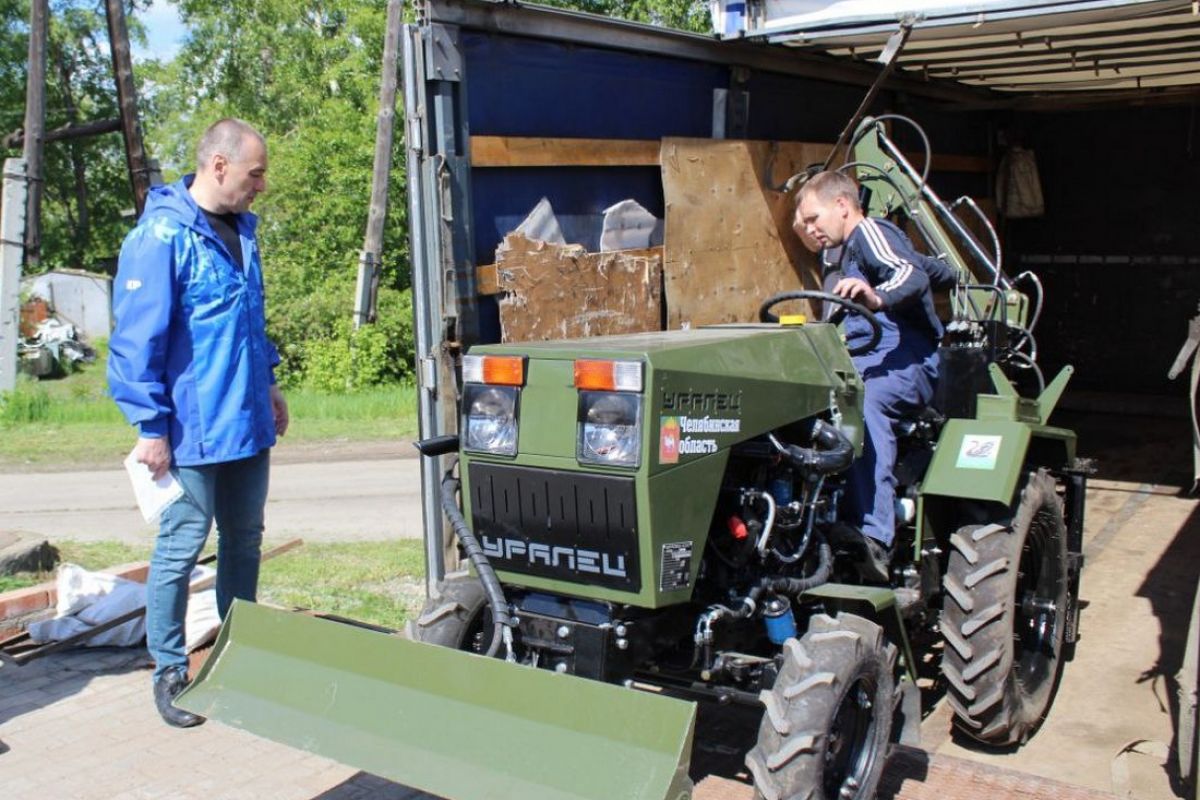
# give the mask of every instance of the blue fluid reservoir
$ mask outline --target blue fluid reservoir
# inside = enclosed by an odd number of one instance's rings
[[[771,642],[777,645],[781,645],[788,639],[796,636],[797,630],[795,619],[790,602],[783,598],[775,597],[770,600],[764,609],[764,618],[767,634]]]

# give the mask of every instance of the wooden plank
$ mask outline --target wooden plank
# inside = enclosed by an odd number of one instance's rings
[[[558,166],[657,166],[660,142],[656,140],[635,140],[482,136],[472,136],[470,142],[471,163],[473,167],[535,167]]]
[[[516,233],[508,235],[497,250],[495,268],[498,286],[502,293],[499,304],[503,342],[575,338],[661,330],[662,247],[590,254],[580,245],[559,245],[528,239]]]
[[[659,166],[660,142],[656,140],[640,140],[484,136],[472,136],[470,140],[471,163],[475,167],[619,166]],[[935,171],[988,173],[993,169],[991,159],[985,157],[934,153],[932,166]],[[803,165],[823,162],[832,145],[827,143],[801,142],[780,142],[768,144],[805,153],[807,161]],[[924,159],[924,153],[906,153],[910,161],[919,169]]]
[[[764,298],[781,291],[820,287],[818,262],[792,231],[793,198],[779,191],[786,179],[811,163],[823,161],[828,152],[828,145],[672,138],[662,141],[662,172],[666,207],[664,281],[668,312],[668,327],[674,329],[721,323],[757,321],[757,311]]]

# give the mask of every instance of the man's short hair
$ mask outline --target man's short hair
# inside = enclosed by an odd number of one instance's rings
[[[213,156],[219,154],[223,155],[231,162],[237,163],[241,158],[245,143],[248,137],[257,138],[259,142],[265,144],[264,137],[252,126],[243,120],[235,118],[223,118],[209,126],[202,135],[197,145],[196,154],[198,169],[205,169]]]
[[[796,196],[795,205],[797,211],[804,198],[814,196],[823,203],[832,203],[836,198],[841,197],[845,198],[855,210],[861,210],[859,198],[859,187],[856,181],[844,173],[837,171],[824,171],[816,174],[802,185]]]

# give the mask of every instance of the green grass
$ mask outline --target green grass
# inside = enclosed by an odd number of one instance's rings
[[[18,466],[32,467],[117,465],[132,446],[136,435],[107,394],[104,348],[96,362],[63,379],[40,381],[23,380],[0,401],[0,468]],[[329,440],[359,441],[410,438],[416,434],[416,388],[406,385],[373,388],[352,393],[330,394],[299,388],[287,392],[291,426],[281,445]]]
[[[407,619],[418,612],[424,600],[424,554],[421,541],[406,541],[309,544],[262,563],[259,599],[284,606],[295,606],[338,614],[353,619],[399,629]]]
[[[406,541],[307,544],[262,563],[259,587],[259,600],[287,607],[300,607],[337,614],[358,620],[397,629],[420,608],[424,600],[424,556],[420,541]],[[151,544],[137,546],[108,541],[86,542],[63,541],[56,543],[64,562],[74,563],[93,571],[127,562],[148,560],[151,552]],[[22,588],[53,579],[53,573],[19,573],[0,578],[0,591]],[[211,552],[215,536],[206,551]]]

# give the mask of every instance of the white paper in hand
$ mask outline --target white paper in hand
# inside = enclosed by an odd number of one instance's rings
[[[151,470],[148,466],[137,461],[132,451],[123,463],[129,475],[139,508],[146,522],[150,523],[156,520],[164,508],[178,499],[183,493],[182,487],[175,477],[169,472],[157,481],[153,479]]]

